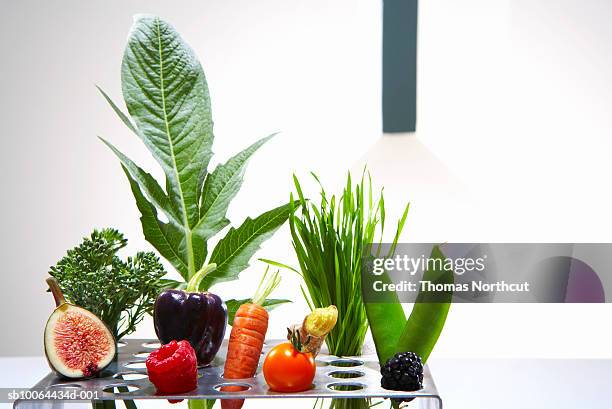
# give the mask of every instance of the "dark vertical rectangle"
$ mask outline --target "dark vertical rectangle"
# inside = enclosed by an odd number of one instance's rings
[[[382,98],[383,120],[383,132],[411,132],[416,130],[416,93],[417,59],[417,26],[418,0],[383,0],[383,77]]]

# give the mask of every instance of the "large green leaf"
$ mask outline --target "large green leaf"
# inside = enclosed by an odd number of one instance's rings
[[[145,238],[159,251],[159,253],[169,261],[185,279],[189,279],[188,256],[185,241],[185,233],[182,227],[178,227],[170,223],[164,223],[158,220],[156,208],[147,199],[143,194],[138,184],[127,169],[123,167],[125,173],[129,181],[137,206],[141,213],[141,222]]]
[[[138,129],[134,125],[126,114],[121,110],[104,90],[97,86],[96,87],[106,100],[113,110],[126,126],[134,133],[142,137],[139,133]]]
[[[206,289],[217,283],[236,279],[239,273],[247,267],[250,260],[262,243],[272,235],[288,218],[292,210],[292,205],[289,203],[264,213],[254,219],[248,218],[237,228],[231,228],[225,237],[218,242],[211,255],[209,262],[217,265],[216,269],[203,279],[201,288]]]
[[[210,175],[207,171],[212,154],[213,135],[209,93],[203,71],[194,53],[169,24],[154,16],[139,16],[135,20],[129,36],[122,64],[122,89],[129,116],[122,111],[102,89],[98,88],[113,110],[125,125],[143,141],[165,173],[165,187],[110,143],[103,140],[119,159],[127,176],[139,210],[145,238],[176,268],[185,280],[193,278],[206,264],[208,254],[207,241],[229,224],[226,215],[229,204],[240,188],[247,162],[254,152],[271,137],[263,138],[216,168]],[[239,228],[230,230],[227,237],[219,242],[217,253],[208,262],[221,261],[221,267],[208,279],[208,283],[235,279],[258,247],[266,239],[286,220],[286,214],[276,209],[253,220],[249,219]]]
[[[162,210],[171,223],[181,226],[180,218],[173,210],[172,206],[170,206],[169,199],[164,191],[153,177],[138,166],[130,159],[116,148],[109,142],[102,138],[100,138],[115,154],[119,159],[124,167],[130,174],[133,179],[137,182],[139,187],[147,195],[149,199],[157,208]]]
[[[228,323],[232,326],[234,319],[235,315],[239,307],[243,304],[250,303],[252,299],[231,299],[225,301],[227,307],[228,315]],[[287,303],[291,303],[291,300],[283,299],[266,299],[262,305],[266,310],[270,311],[275,308],[282,304]]]
[[[170,25],[154,16],[137,16],[130,33],[122,64],[122,88],[128,110],[135,123],[144,142],[164,170],[167,180],[167,192],[176,211],[182,218],[182,222],[186,229],[196,225],[199,218],[199,203],[202,181],[212,154],[213,130],[208,89],[203,70],[193,52]]]
[[[235,196],[241,187],[247,162],[253,154],[258,149],[274,135],[272,135],[261,139],[228,160],[226,163],[218,165],[215,170],[206,177],[202,195],[200,217],[199,223],[194,229],[194,234],[199,236],[206,240],[220,231],[230,223],[226,216],[227,210],[231,201]]]

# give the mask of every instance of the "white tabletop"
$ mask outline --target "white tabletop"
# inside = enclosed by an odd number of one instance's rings
[[[572,360],[538,359],[431,359],[430,365],[433,376],[443,400],[445,409],[493,409],[543,408],[566,409],[608,409],[612,407],[612,360]],[[44,358],[40,357],[0,358],[0,387],[22,387],[31,386],[49,371]],[[287,400],[277,400],[269,402],[261,400],[252,400],[245,408],[256,408],[287,407]],[[169,408],[166,401],[141,402],[137,403],[139,408]],[[304,400],[291,400],[291,408],[312,408],[312,402]],[[174,405],[171,409],[179,409],[183,405]]]
[[[463,359],[432,359],[430,365],[433,376],[444,402],[444,409],[464,408],[469,409],[489,409],[550,408],[559,409],[595,409],[612,408],[612,360],[568,360],[546,359],[480,359],[475,360]]]

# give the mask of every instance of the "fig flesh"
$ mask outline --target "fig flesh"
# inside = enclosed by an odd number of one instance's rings
[[[49,318],[45,327],[44,340],[45,352],[50,368],[63,377],[73,379],[91,378],[95,376],[112,362],[116,352],[116,345],[113,335],[106,325],[95,315],[88,310],[66,302],[57,281],[53,278],[48,278],[47,282],[54,296],[57,306]]]

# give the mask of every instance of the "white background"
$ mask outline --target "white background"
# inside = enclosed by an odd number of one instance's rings
[[[53,304],[43,282],[49,267],[94,227],[114,226],[131,240],[127,254],[149,247],[142,237],[138,213],[119,163],[95,136],[104,136],[157,176],[160,171],[142,144],[121,125],[93,86],[97,83],[120,102],[120,60],[133,13],[154,12],[174,24],[200,57],[210,85],[213,105],[216,161],[223,160],[260,137],[278,130],[283,132],[260,151],[250,164],[244,187],[230,209],[230,219],[236,224],[288,199],[293,171],[306,180],[308,170],[317,171],[331,190],[340,185],[348,168],[358,172],[367,161],[377,183],[385,186],[390,215],[396,215],[407,200],[413,204],[403,239],[413,241],[511,241],[610,242],[612,237],[610,174],[612,83],[611,3],[606,1],[432,0],[419,2],[418,135],[380,136],[381,2],[372,0],[276,0],[246,1],[201,0],[176,2],[146,1],[3,2],[0,17],[0,76],[2,137],[0,141],[3,283],[0,324],[5,329],[0,356],[42,355],[42,329]],[[434,355],[438,357],[612,357],[611,305],[454,305]],[[287,324],[300,320],[305,311],[296,277],[287,272],[277,296],[296,299],[295,304],[278,310],[271,315],[270,337],[281,336]],[[256,261],[239,281],[217,287],[220,296],[248,297],[264,266]],[[295,264],[285,229],[267,243],[258,255]],[[154,335],[149,321],[135,335],[146,337]]]

